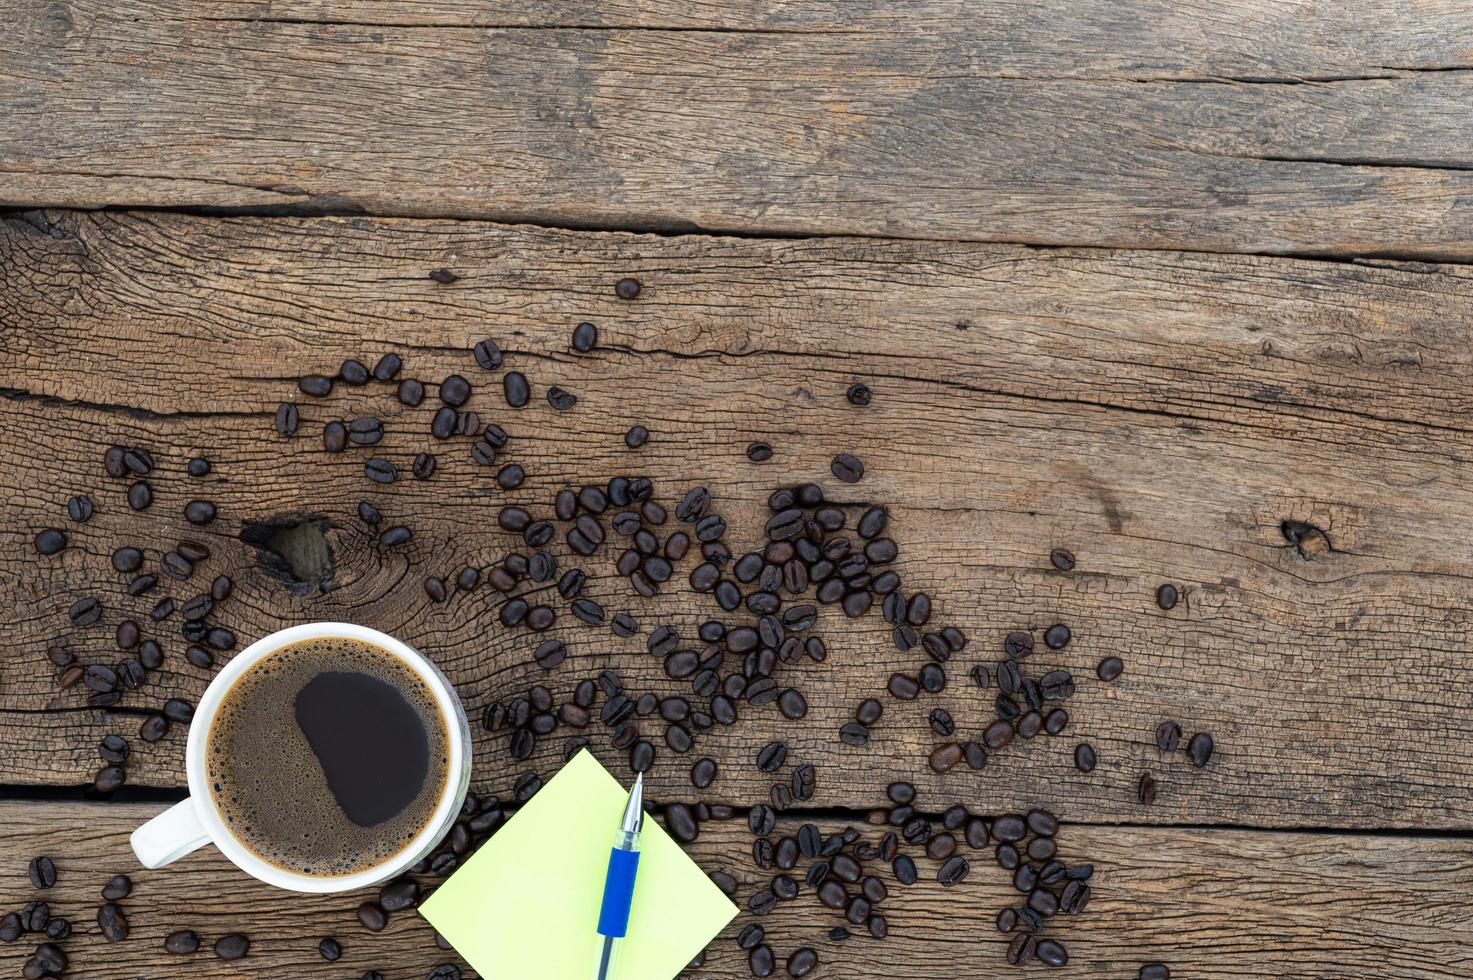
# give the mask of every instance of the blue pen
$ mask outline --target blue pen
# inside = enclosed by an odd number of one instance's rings
[[[626,935],[639,859],[639,848],[643,817],[642,772],[633,786],[624,810],[620,828],[615,837],[608,864],[597,930],[598,938],[594,980],[608,980],[615,976],[620,941]]]

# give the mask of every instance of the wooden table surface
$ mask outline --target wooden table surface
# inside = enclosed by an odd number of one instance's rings
[[[947,690],[904,704],[884,696],[887,679],[926,660],[895,649],[879,616],[820,615],[829,660],[780,668],[810,705],[800,724],[754,708],[680,757],[662,747],[650,777],[654,801],[730,804],[736,819],[704,823],[691,855],[737,878],[740,905],[762,885],[744,815],[772,784],[752,759],[775,736],[818,772],[816,792],[779,823],[862,827],[893,778],[915,781],[920,812],[1056,809],[1063,856],[1096,863],[1095,897],[1086,913],[1049,927],[1072,954],[1057,976],[1133,978],[1142,962],[1167,962],[1176,977],[1466,977],[1473,973],[1473,751],[1473,470],[1473,219],[1473,9],[1458,0],[1032,0],[707,0],[508,0],[0,0],[0,478],[11,491],[0,499],[0,913],[41,897],[74,922],[73,975],[92,977],[420,977],[453,957],[411,913],[370,935],[353,914],[363,895],[308,899],[270,892],[209,851],[162,872],[135,872],[127,832],[182,794],[184,728],[144,745],[137,727],[168,698],[197,699],[211,673],[186,664],[177,615],[155,627],[146,614],[161,593],[182,601],[221,572],[236,586],[212,618],[246,640],[301,620],[350,619],[398,634],[446,668],[472,714],[543,682],[564,698],[578,680],[613,667],[633,690],[678,693],[644,643],[658,622],[692,633],[717,607],[683,589],[640,600],[599,554],[587,593],[641,621],[627,640],[559,618],[571,657],[551,675],[532,662],[533,637],[498,624],[502,596],[486,587],[431,603],[421,580],[492,563],[518,542],[495,526],[496,509],[623,473],[649,476],[668,505],[695,482],[709,485],[737,552],[757,545],[770,489],[816,479],[842,501],[888,504],[904,582],[972,640],[950,663]],[[981,852],[967,881],[944,890],[924,857],[921,883],[886,899],[889,939],[826,940],[839,917],[804,895],[762,920],[779,955],[809,943],[834,979],[1013,976],[992,920],[1015,892]],[[1067,733],[999,751],[983,770],[930,771],[928,712],[944,705],[970,739],[991,719],[993,694],[966,679],[972,664],[997,662],[1006,632],[1070,624],[1071,645],[1035,658],[1079,677]],[[507,493],[455,443],[429,438],[437,381],[458,371],[477,388],[469,406],[509,430],[528,482]],[[58,686],[47,648],[63,643],[85,663],[116,663],[115,626],[143,620],[166,654],[146,685],[105,710]],[[432,480],[365,481],[362,449],[323,454],[322,423],[364,413],[386,419],[381,455],[405,469],[422,449],[440,453]],[[408,410],[382,385],[306,399],[295,379],[393,351],[433,394]],[[302,520],[320,529],[332,566],[320,588],[289,584],[251,529]],[[213,552],[192,580],[132,599],[108,556],[133,543],[151,568],[184,535]],[[555,770],[564,731],[521,763],[477,724],[475,792],[507,799],[522,772]],[[157,462],[154,506],[135,513],[101,463],[111,444],[146,446]],[[161,936],[179,927],[253,936],[244,961],[166,955]],[[533,404],[513,411],[469,350],[489,336],[534,384]],[[133,872],[129,940],[107,944],[93,921],[103,881]],[[1217,739],[1206,769],[1157,751],[1153,731],[1166,718]],[[89,790],[107,733],[132,742],[125,787],[106,800]],[[746,977],[743,914],[711,947],[700,977]],[[383,548],[354,515],[364,498],[415,532],[408,546]],[[871,694],[887,705],[867,747],[841,746],[836,731]],[[37,853],[56,858],[60,884],[38,896],[23,872]],[[868,471],[854,488],[828,475],[833,453],[860,455]],[[102,600],[100,622],[74,630],[66,610],[84,595]],[[272,418],[283,400],[301,405],[301,434],[278,438]],[[192,529],[181,508],[200,495],[218,503],[216,522]],[[696,756],[718,760],[716,784],[696,792],[686,776]],[[0,944],[0,969],[17,975],[36,943]],[[567,339],[579,320],[598,324],[599,347],[576,354]],[[64,527],[70,546],[40,558],[34,533]],[[86,525],[67,520],[66,500],[84,492],[97,503]],[[597,729],[593,751],[621,777],[629,765]],[[1128,664],[1113,686],[1092,673],[1112,653]],[[1089,776],[1071,765],[1081,740],[1102,759]],[[542,395],[554,383],[580,398],[561,414]],[[1134,799],[1144,770],[1161,781],[1154,806]],[[183,475],[196,453],[215,463],[206,481]],[[315,952],[327,934],[347,949],[334,965]],[[638,421],[653,437],[635,452],[621,438]],[[862,409],[843,396],[859,380],[875,393]],[[1154,599],[1164,582],[1184,597],[1167,612]],[[626,275],[644,284],[635,301],[613,293]],[[773,444],[770,462],[747,461],[752,440]],[[1078,556],[1069,573],[1049,565],[1056,547]]]

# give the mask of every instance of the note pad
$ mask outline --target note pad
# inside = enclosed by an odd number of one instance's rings
[[[420,912],[486,980],[591,980],[596,945],[596,927],[610,848],[629,794],[588,751],[582,750],[420,907]],[[617,967],[617,980],[669,980],[679,974],[739,910],[652,818],[645,819],[641,841],[641,854],[628,931]]]

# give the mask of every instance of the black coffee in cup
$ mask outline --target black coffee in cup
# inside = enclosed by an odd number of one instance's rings
[[[449,736],[445,717],[426,682],[402,660],[374,644],[346,638],[316,638],[287,646],[256,663],[227,690],[206,741],[206,771],[214,804],[235,837],[256,856],[285,870],[317,876],[342,876],[367,870],[397,856],[427,825],[447,788]]]

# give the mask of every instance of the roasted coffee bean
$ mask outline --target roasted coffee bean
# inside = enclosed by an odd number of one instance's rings
[[[497,447],[486,438],[487,433],[482,433],[482,441],[473,444],[470,449],[469,454],[473,461],[482,466],[488,466],[494,463],[497,452]],[[488,431],[492,428],[488,426]]]
[[[1096,672],[1100,680],[1107,682],[1113,682],[1123,671],[1123,662],[1119,657],[1110,656],[1101,660],[1097,666]]]
[[[1009,945],[1006,954],[1007,961],[1010,965],[1019,966],[1026,965],[1032,961],[1036,950],[1036,941],[1033,936],[1025,934],[1018,934]]]
[[[857,382],[849,386],[846,392],[846,398],[849,403],[858,406],[866,406],[870,404],[872,396],[871,388],[862,383]]]
[[[1004,652],[1011,658],[1015,660],[1022,660],[1032,653],[1034,648],[1034,641],[1032,635],[1026,632],[1014,631],[1006,635],[1004,642]]]
[[[1067,670],[1056,670],[1045,673],[1039,680],[1038,685],[1039,693],[1044,700],[1066,700],[1074,694],[1075,688],[1072,676]]]
[[[802,694],[794,688],[788,688],[781,693],[777,699],[780,712],[789,719],[796,720],[803,718],[807,712],[807,704]]]
[[[1075,568],[1076,562],[1075,556],[1069,550],[1059,549],[1054,549],[1050,554],[1050,563],[1057,569],[1061,571],[1071,571]]]
[[[958,855],[947,859],[937,873],[937,879],[943,887],[951,887],[959,883],[966,878],[970,870],[970,863],[966,858]]]
[[[291,437],[297,431],[300,421],[300,413],[296,405],[287,402],[283,402],[278,405],[274,419],[275,428],[278,434],[283,437]]]
[[[176,544],[176,551],[190,562],[198,562],[207,559],[211,553],[204,544],[196,541],[182,540]]]
[[[132,884],[131,879],[126,875],[116,875],[105,884],[101,891],[101,896],[106,900],[112,902],[120,901],[131,894]]]
[[[905,674],[895,673],[890,676],[887,688],[890,694],[897,699],[906,700],[913,700],[918,696],[920,689],[919,685],[915,679]]]
[[[589,625],[600,626],[605,622],[605,612],[602,606],[593,600],[585,598],[580,598],[573,601],[570,608],[575,618]]]
[[[118,678],[123,687],[129,690],[137,690],[146,682],[146,671],[138,660],[129,659],[122,662],[117,668]]]
[[[340,453],[346,448],[347,440],[347,429],[340,421],[331,421],[325,424],[323,431],[323,444],[324,450],[330,453]]]
[[[1035,888],[1030,892],[1027,902],[1028,907],[1044,918],[1050,918],[1058,912],[1058,899],[1052,892],[1041,888]]]
[[[546,551],[537,551],[530,558],[528,562],[528,577],[532,580],[538,582],[545,582],[551,580],[556,573],[557,563],[555,557]]]
[[[805,801],[812,799],[816,786],[816,768],[810,764],[803,764],[795,767],[792,777],[792,797],[798,800]]]
[[[77,523],[86,523],[92,516],[94,512],[94,505],[92,499],[85,495],[76,495],[69,498],[67,504],[67,512],[70,519]]]
[[[1172,610],[1178,602],[1179,594],[1175,585],[1167,583],[1159,586],[1156,592],[1156,601],[1159,607],[1164,610]]]
[[[666,827],[677,841],[681,843],[690,843],[698,838],[698,825],[695,817],[689,807],[679,802],[668,805],[666,812]]]
[[[1026,827],[1032,833],[1040,837],[1054,837],[1058,830],[1059,822],[1056,816],[1049,811],[1035,808],[1027,813],[1025,820]]]
[[[1170,970],[1166,965],[1158,963],[1152,963],[1141,966],[1138,975],[1138,980],[1170,980]]]
[[[717,764],[711,758],[702,758],[693,765],[690,772],[690,780],[693,786],[699,789],[709,788],[717,773]]]
[[[129,933],[129,924],[126,916],[121,908],[110,902],[98,908],[97,921],[100,930],[105,938],[110,942],[118,942],[126,939]]]
[[[189,523],[199,526],[210,524],[216,517],[217,513],[215,505],[209,501],[196,499],[187,503],[184,509],[184,516]]]
[[[367,384],[370,376],[368,369],[358,360],[352,358],[343,360],[336,377],[351,386],[361,386]]]
[[[248,954],[250,943],[247,936],[237,933],[232,933],[221,937],[214,945],[215,956],[223,960],[231,961],[243,958]]]
[[[365,476],[371,481],[382,484],[390,484],[397,480],[397,470],[391,462],[385,459],[375,457],[366,461],[364,467]]]
[[[869,737],[869,730],[865,725],[855,722],[844,724],[839,730],[839,739],[845,744],[853,746],[862,746],[868,743]]]
[[[386,913],[416,908],[420,899],[420,887],[413,879],[401,878],[384,885],[380,890],[378,904]]]
[[[380,543],[387,547],[393,547],[407,542],[411,537],[412,533],[408,527],[402,526],[395,526],[385,530],[380,538]]]
[[[387,925],[388,918],[386,912],[376,901],[365,901],[358,906],[357,913],[358,920],[363,927],[373,932],[382,931]]]
[[[131,485],[128,490],[126,496],[128,504],[133,510],[140,511],[147,509],[152,504],[152,493],[150,485],[144,481],[138,481]]]
[[[530,547],[539,548],[550,542],[556,532],[551,522],[540,520],[530,524],[523,530],[522,535],[524,542]]]
[[[737,939],[738,947],[744,950],[750,950],[762,943],[765,932],[762,926],[755,924],[749,924],[742,930]]]
[[[1076,915],[1082,912],[1087,905],[1091,895],[1091,889],[1080,880],[1070,879],[1059,895],[1059,908],[1067,914]]]
[[[575,406],[578,400],[576,395],[558,386],[554,385],[548,388],[546,395],[547,400],[554,409],[561,412],[569,410]]]
[[[695,533],[696,539],[704,543],[716,541],[725,533],[726,525],[724,519],[717,515],[707,515],[696,522]]]
[[[501,366],[503,359],[502,353],[497,342],[491,339],[479,341],[473,348],[473,355],[478,365],[487,370],[496,370]]]
[[[1057,844],[1050,838],[1036,838],[1028,842],[1026,853],[1031,860],[1042,862],[1046,862],[1052,859],[1057,852]]]
[[[32,859],[28,864],[27,875],[33,887],[39,890],[49,889],[56,884],[57,874],[55,865],[51,858],[43,855]]]
[[[933,836],[927,842],[925,846],[927,856],[933,860],[943,861],[952,855],[956,848],[956,840],[954,836],[948,833],[941,833]]]
[[[763,462],[771,458],[773,454],[773,449],[769,443],[757,441],[749,444],[746,449],[746,455],[749,460],[754,463],[758,463]]]
[[[652,765],[655,757],[655,749],[651,743],[642,740],[635,743],[630,751],[630,767],[632,772],[639,773],[648,771]]]
[[[464,405],[471,395],[472,390],[470,384],[464,377],[457,374],[453,374],[446,377],[441,383],[439,389],[439,395],[442,402],[452,408],[458,408]]]
[[[535,632],[542,632],[550,628],[555,621],[555,611],[550,607],[543,604],[529,608],[524,621],[527,628]]]
[[[1153,775],[1148,772],[1143,772],[1137,784],[1137,800],[1144,805],[1150,805],[1154,803],[1157,797],[1157,783]]]
[[[1157,728],[1155,734],[1156,745],[1162,752],[1174,752],[1179,747],[1182,734],[1181,726],[1176,722],[1168,720],[1161,723]]]
[[[753,862],[759,870],[767,870],[774,866],[775,860],[775,849],[770,840],[764,837],[754,840],[752,850]]]
[[[50,905],[45,902],[31,902],[24,905],[19,914],[19,922],[24,931],[35,933],[43,932],[48,926],[50,919]]]
[[[431,422],[431,433],[434,438],[441,440],[449,439],[455,434],[459,416],[454,408],[447,406],[442,406],[436,413]]]
[[[161,740],[168,732],[171,723],[166,717],[160,714],[152,714],[141,723],[138,736],[146,743],[152,743]]]
[[[422,403],[425,393],[425,389],[423,383],[415,379],[405,379],[398,384],[396,391],[397,396],[400,402],[409,407],[416,407]]]
[[[91,665],[86,668],[83,679],[87,686],[94,691],[101,692],[108,692],[116,689],[119,683],[118,675],[113,669],[100,665]]]
[[[47,528],[36,534],[33,544],[37,553],[44,556],[54,555],[66,547],[67,541],[65,533],[59,529]]]
[[[1049,966],[1062,966],[1068,963],[1069,958],[1065,947],[1057,941],[1050,939],[1042,939],[1037,942],[1036,949],[1036,955],[1039,961]]]
[[[1195,767],[1200,768],[1204,767],[1210,759],[1213,753],[1214,747],[1212,736],[1206,733],[1197,733],[1192,736],[1188,743],[1187,753]]]
[[[749,969],[753,977],[763,978],[771,976],[775,967],[775,961],[773,953],[769,946],[762,944],[751,949],[749,956]]]
[[[129,747],[127,741],[120,736],[111,733],[102,739],[99,749],[99,756],[103,761],[120,766],[127,761],[129,754]]]
[[[506,373],[503,377],[503,387],[505,400],[510,407],[517,408],[523,407],[529,402],[531,393],[529,384],[525,376],[519,372],[514,371]]]
[[[164,940],[164,949],[173,954],[191,954],[197,951],[201,945],[197,934],[192,930],[182,930],[170,933]]]
[[[933,771],[943,773],[955,766],[962,758],[962,751],[960,745],[954,742],[948,742],[940,746],[931,752],[929,758],[929,764]]]
[[[918,672],[917,679],[922,689],[929,693],[940,693],[946,687],[946,674],[944,668],[940,664],[932,662],[923,665]]]
[[[385,382],[393,380],[399,373],[402,367],[402,357],[392,352],[382,356],[371,371],[374,379]]]
[[[759,750],[756,759],[757,768],[762,772],[768,773],[773,772],[782,766],[786,759],[787,753],[787,746],[779,740],[768,743]]]
[[[1068,645],[1072,635],[1069,627],[1063,624],[1054,624],[1045,631],[1044,637],[1046,645],[1051,649],[1056,650],[1062,649]]]

